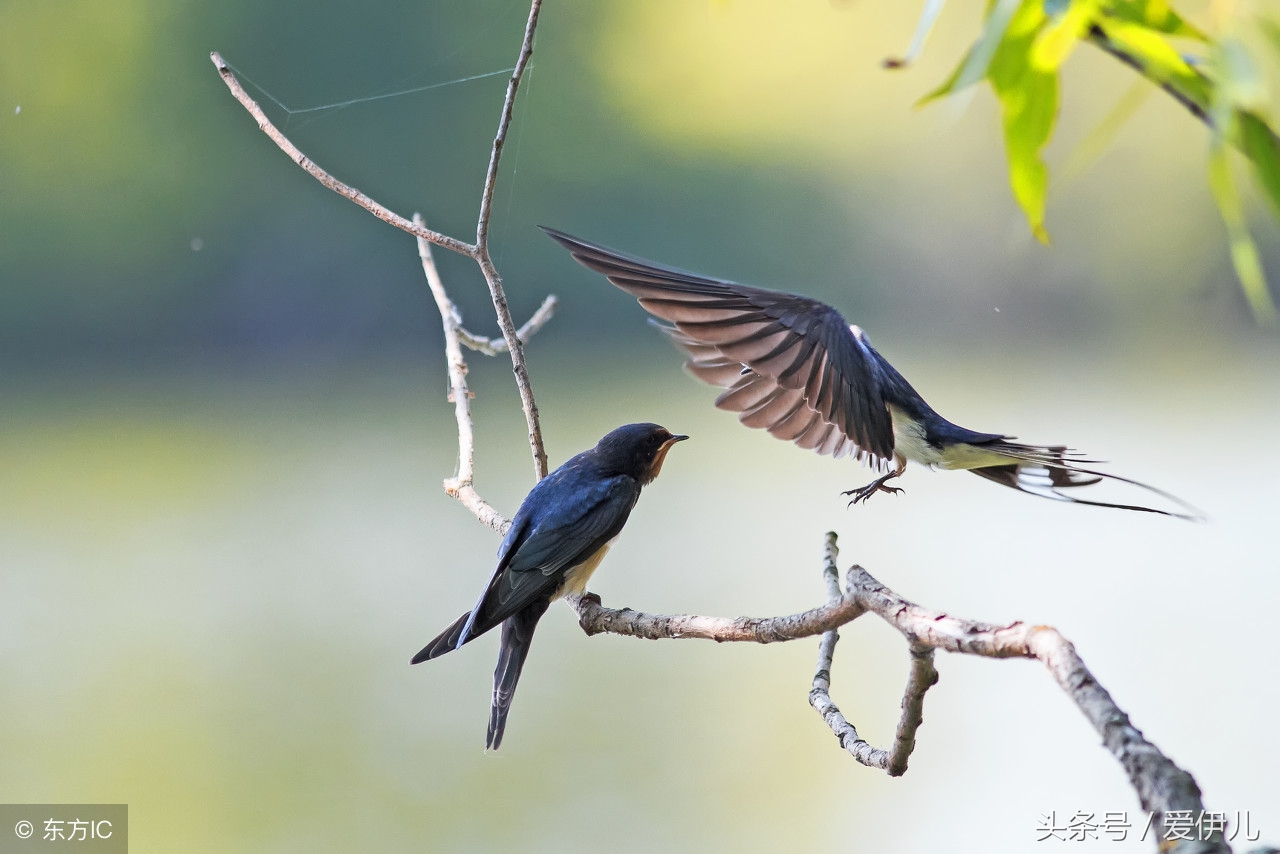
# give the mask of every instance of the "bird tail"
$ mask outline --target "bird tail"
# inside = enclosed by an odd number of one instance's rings
[[[411,659],[410,664],[416,664],[439,657],[478,637],[482,632],[470,632],[465,639],[458,643],[474,612],[467,612],[462,615],[453,623],[429,643]]]
[[[494,675],[493,694],[487,735],[486,748],[497,750],[501,744],[514,691],[527,657],[536,625],[549,606],[550,599],[532,603],[503,622],[499,656]]]
[[[1031,446],[1002,439],[981,445],[985,449],[1012,459],[1008,464],[969,469],[974,474],[1025,493],[1055,500],[1086,505],[1153,513],[1195,521],[1204,521],[1205,515],[1191,504],[1167,492],[1139,481],[1083,467],[1100,461],[1079,458],[1079,454],[1061,446]],[[1182,511],[1162,509],[1143,505],[1118,503],[1080,498],[1060,491],[1098,484],[1104,480],[1127,484],[1138,487],[1176,504]]]

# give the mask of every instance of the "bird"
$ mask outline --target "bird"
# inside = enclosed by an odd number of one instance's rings
[[[1065,502],[1161,514],[1186,519],[1203,519],[1198,510],[1175,496],[1138,481],[1089,468],[1100,463],[1062,445],[1022,444],[1011,435],[973,431],[943,419],[875,348],[860,327],[848,323],[837,309],[813,298],[711,278],[630,256],[543,225],[539,227],[582,265],[605,276],[615,286],[634,297],[656,320],[650,320],[688,356],[685,366],[696,378],[725,389],[714,402],[718,408],[739,413],[739,420],[748,427],[765,429],[774,436],[833,458],[851,456],[882,474],[866,485],[844,492],[851,507],[879,492],[898,494],[904,490],[888,483],[903,475],[908,460],[936,469],[969,471],[990,481],[1029,494]],[[1084,498],[1068,493],[1106,480],[1130,484],[1169,500],[1187,512]]]
[[[437,636],[409,661],[415,665],[457,649],[501,624],[502,630],[485,748],[496,750],[501,746],[514,691],[522,671],[537,623],[553,601],[568,594],[582,594],[589,578],[624,527],[643,489],[659,475],[669,449],[689,436],[674,434],[655,423],[632,423],[609,432],[593,448],[576,455],[536,484],[522,502],[499,548],[496,566],[476,605]]]

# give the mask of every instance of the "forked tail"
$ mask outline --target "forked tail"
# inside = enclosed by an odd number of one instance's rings
[[[1204,521],[1207,517],[1191,504],[1165,491],[1132,479],[1083,467],[1098,461],[1082,459],[1064,447],[1025,445],[1006,440],[984,443],[983,447],[1014,459],[1009,464],[970,469],[974,474],[1025,493],[1055,500],[1086,505],[1154,513],[1194,521]],[[1181,512],[1134,504],[1116,503],[1082,498],[1060,491],[1097,484],[1105,479],[1135,486],[1166,499],[1187,512]]]
[[[501,744],[514,691],[522,671],[537,623],[550,605],[550,599],[532,603],[503,622],[499,658],[495,669],[493,693],[486,745],[487,749],[497,750]]]

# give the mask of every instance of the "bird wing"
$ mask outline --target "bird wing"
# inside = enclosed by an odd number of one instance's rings
[[[614,285],[636,297],[646,310],[671,326],[659,325],[690,358],[686,366],[700,379],[727,389],[715,402],[718,407],[740,413],[739,421],[809,449],[839,457],[850,453],[878,465],[892,459],[894,444],[892,420],[885,398],[886,363],[853,332],[837,310],[815,299],[709,278],[630,257],[543,226],[545,232],[570,251],[579,263],[606,276]]]
[[[455,646],[491,629],[541,596],[550,595],[563,581],[563,573],[588,559],[620,532],[638,498],[640,487],[633,478],[623,475],[606,478],[590,477],[588,472],[571,464],[562,467],[537,484],[523,502],[499,550],[498,561],[488,585],[454,641]]]

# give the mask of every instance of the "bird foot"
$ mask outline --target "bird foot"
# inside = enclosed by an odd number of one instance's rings
[[[885,485],[887,481],[897,476],[895,472],[877,479],[863,487],[842,492],[841,495],[853,495],[847,506],[851,507],[855,504],[867,501],[869,497],[877,492],[883,492],[896,495],[905,492],[902,488]]]

